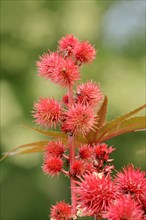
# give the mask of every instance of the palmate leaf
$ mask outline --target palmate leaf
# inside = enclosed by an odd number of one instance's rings
[[[1,161],[7,157],[10,156],[15,155],[26,154],[40,152],[44,151],[44,148],[47,144],[49,140],[44,140],[46,141],[42,141],[30,143],[19,146],[15,148],[14,148],[8,152],[6,152],[2,158],[0,160]],[[68,140],[68,135],[63,133],[64,132],[52,131],[46,131],[35,127],[27,126],[22,126],[28,128],[44,135],[53,138],[57,138],[61,139],[64,144],[66,144]],[[87,141],[84,137],[80,136],[76,136],[75,139],[75,147],[79,145],[81,143],[87,143]]]
[[[96,142],[102,139],[102,137],[105,137],[108,132],[116,131],[114,130],[117,129],[121,124],[121,123],[131,117],[135,114],[142,110],[146,107],[146,104],[130,112],[115,119],[111,121],[106,123],[98,132],[97,137],[96,135],[96,140],[92,140]]]
[[[67,134],[66,134],[62,132],[49,130],[45,131],[47,130],[44,130],[34,127],[26,125],[22,125],[22,127],[25,127],[35,131],[49,137],[53,138],[57,138],[66,139],[66,141],[68,137]]]
[[[103,136],[96,139],[97,142],[103,142],[112,138],[116,136],[117,136],[127,133],[134,131],[146,129],[146,117],[144,116],[140,116],[142,117],[135,117],[122,121],[120,125],[119,126],[114,128]]]
[[[103,102],[100,107],[98,111],[97,112],[97,120],[95,125],[96,127],[94,130],[94,131],[89,132],[86,136],[86,137],[90,143],[90,139],[92,143],[92,140],[94,140],[97,134],[97,133],[100,129],[105,123],[106,116],[107,110],[108,99],[106,95],[105,96]]]
[[[1,161],[7,157],[9,156],[16,155],[24,154],[33,153],[40,152],[44,151],[44,149],[48,142],[48,140],[44,140],[44,141],[35,142],[27,144],[22,145],[14,148],[8,152],[7,151],[1,159],[0,159]]]
[[[107,108],[107,103],[108,101],[106,95],[100,108],[97,113],[98,115],[97,121],[98,125],[96,129],[88,134],[86,137],[80,136],[82,135],[75,136],[75,147],[78,147],[80,143],[81,144],[92,143],[102,142],[110,139],[116,136],[141,129],[145,129],[146,127],[145,117],[139,117],[129,118],[140,111],[146,107],[146,104],[128,113],[109,122],[105,123],[106,114]],[[17,147],[8,152],[6,152],[2,158],[0,160],[2,160],[7,157],[13,155],[26,154],[40,152],[44,151],[44,148],[48,142],[48,140],[43,141],[35,142],[34,142]],[[35,127],[27,126],[22,126],[28,128],[42,134],[52,138],[57,138],[62,139],[63,143],[67,143],[68,139],[68,135],[62,132],[56,131],[46,131]]]
[[[108,99],[106,95],[105,94],[104,100],[97,114],[98,116],[98,125],[96,133],[97,133],[100,128],[104,125],[106,117],[107,109]]]
[[[53,138],[57,138],[62,139],[63,142],[66,143],[67,143],[68,139],[68,135],[62,132],[49,130],[46,131],[35,127],[28,126],[24,125],[26,126],[23,125],[23,127],[25,127],[35,131],[49,137]],[[75,137],[75,142],[78,143],[87,143],[87,142],[86,138],[82,137],[84,136],[78,135],[76,136]]]

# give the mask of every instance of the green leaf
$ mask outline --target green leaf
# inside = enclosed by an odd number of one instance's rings
[[[142,117],[135,117],[122,121],[120,125],[118,126],[120,127],[116,127],[110,131],[104,136],[98,139],[98,142],[102,142],[110,139],[116,136],[117,136],[127,133],[134,131],[146,129],[146,117],[144,116],[140,116]]]
[[[39,152],[43,151],[48,142],[48,140],[44,140],[46,141],[42,141],[30,143],[19,146],[14,148],[10,151],[6,152],[2,158],[0,160],[1,161],[7,157],[9,156],[22,154],[26,153],[30,153]]]
[[[96,142],[98,141],[108,133],[108,132],[113,130],[119,126],[120,126],[121,123],[127,119],[140,111],[146,107],[146,104],[130,112],[115,119],[111,121],[106,123],[99,131],[96,137]]]

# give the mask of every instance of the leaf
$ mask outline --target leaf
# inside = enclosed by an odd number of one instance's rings
[[[39,152],[43,151],[45,146],[47,145],[48,141],[49,140],[44,140],[46,141],[42,141],[30,143],[26,144],[16,147],[9,151],[4,154],[4,155],[0,160],[1,161],[7,157],[10,156],[22,154],[25,154]],[[68,139],[68,136],[64,134],[61,132],[48,131],[48,132],[35,128],[27,126],[26,127],[36,131],[40,133],[42,133],[48,136],[48,134],[52,137],[58,137],[64,139],[62,140],[65,145]],[[76,138],[75,136],[75,145],[78,145],[80,143],[87,143],[86,139],[85,138],[81,136],[77,136]],[[58,134],[59,132],[59,136]]]
[[[105,94],[104,100],[98,112],[97,111],[98,119],[98,127],[96,132],[96,134],[98,130],[104,125],[106,117],[107,109],[108,99],[106,95]]]
[[[51,129],[51,131],[47,131],[34,127],[23,125],[22,126],[30,129],[42,134],[46,136],[48,136],[54,138],[58,138],[67,139],[68,137],[68,135],[63,133],[63,132],[56,131],[52,131]]]
[[[41,147],[35,148],[37,147],[30,149],[22,151],[16,154],[17,155],[25,154],[34,153],[43,152],[44,150],[45,149]]]
[[[115,119],[111,121],[106,123],[99,131],[99,132],[96,137],[96,141],[97,141],[107,134],[110,131],[114,130],[116,126],[117,127],[120,126],[121,123],[127,119],[140,111],[146,107],[146,104],[130,112]]]
[[[104,136],[100,138],[96,141],[101,142],[102,142],[110,139],[116,136],[117,136],[127,133],[134,131],[140,130],[141,129],[145,129],[146,127],[146,117],[144,116],[140,116],[142,117],[134,117],[121,122],[121,123],[118,128],[116,128],[110,131]]]
[[[108,99],[106,95],[105,96],[103,102],[101,106],[97,112],[97,126],[94,130],[94,131],[89,132],[86,137],[89,141],[94,142],[94,140],[96,136],[99,129],[104,125],[106,117],[107,107]]]
[[[88,142],[86,138],[81,135],[78,135],[73,138],[75,138],[75,142],[78,144],[82,144],[80,143],[85,144]]]
[[[1,161],[7,157],[9,156],[21,154],[25,152],[27,153],[28,152],[30,153],[43,151],[45,146],[47,145],[48,141],[49,140],[47,140],[43,141],[35,142],[31,143],[22,145],[14,148],[10,151],[6,152],[2,158],[0,160]]]
[[[62,132],[56,131],[47,131],[33,127],[29,126],[27,126],[24,125],[22,126],[28,128],[37,132],[53,138],[60,138],[64,140],[64,144],[65,143],[68,141],[68,135]],[[76,141],[80,143],[87,143],[87,141],[83,136],[79,135],[78,134],[75,138]]]

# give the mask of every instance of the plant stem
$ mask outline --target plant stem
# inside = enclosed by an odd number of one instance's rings
[[[76,197],[74,189],[75,185],[74,179],[71,175],[70,177],[70,181],[71,195],[71,202],[74,216],[76,213]],[[73,137],[69,137],[69,141],[68,142],[70,150],[70,167],[71,167],[74,161],[75,155],[73,141],[74,138]]]
[[[102,220],[102,216],[100,215],[94,215],[94,220]]]
[[[68,144],[70,152],[69,154],[70,164],[70,169],[74,161],[75,157],[74,142],[74,136],[71,134],[69,134],[68,137]],[[75,189],[75,182],[73,177],[71,176],[70,175],[70,180],[71,196],[71,203],[74,216],[75,214],[76,216],[76,197],[74,187]],[[70,86],[68,91],[69,99],[69,105],[72,105],[73,101],[73,91],[71,86]]]

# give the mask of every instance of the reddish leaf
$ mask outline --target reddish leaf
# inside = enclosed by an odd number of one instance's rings
[[[26,154],[33,153],[43,152],[44,150],[44,146],[43,148],[41,147],[33,147],[35,148],[28,149],[17,153],[16,155]]]
[[[97,122],[98,126],[96,133],[97,133],[100,128],[104,125],[106,117],[107,109],[108,99],[106,95],[105,94],[104,100],[98,112],[97,111],[98,120],[98,124]]]
[[[131,118],[121,122],[122,123],[118,126],[120,127],[116,127],[110,131],[105,135],[100,138],[97,139],[97,142],[103,142],[112,138],[116,136],[117,136],[127,133],[134,131],[140,130],[141,129],[145,129],[146,127],[146,117],[144,116],[140,116],[142,117],[137,117]]]
[[[47,131],[33,127],[29,126],[22,126],[28,128],[44,135],[54,138],[58,138],[63,139],[61,140],[65,143],[67,143],[68,139],[68,135],[62,132],[56,131],[54,131],[50,130],[52,131]],[[79,143],[87,143],[87,141],[83,136],[79,135],[75,136],[75,141]]]
[[[140,111],[146,107],[146,104],[130,112],[115,119],[111,121],[106,123],[99,131],[96,137],[96,141],[97,140],[101,139],[104,136],[110,131],[115,130],[115,128],[118,128],[122,122],[126,120],[127,119]]]
[[[102,104],[97,112],[97,118],[96,129],[95,127],[94,131],[89,132],[86,137],[90,143],[90,141],[93,142],[94,142],[96,136],[99,129],[104,125],[106,117],[107,107],[108,99],[106,95],[105,96]]]
[[[47,145],[48,141],[46,140],[44,141],[35,142],[31,143],[22,145],[14,148],[10,151],[5,153],[3,157],[0,159],[1,161],[7,157],[9,156],[21,154],[25,152],[29,152],[31,153],[35,152],[39,152],[43,151],[45,146]]]
[[[23,127],[25,127],[35,131],[49,137],[56,138],[67,139],[68,137],[68,135],[63,133],[64,132],[55,131],[51,131],[53,130],[49,131],[51,130],[47,131],[34,127],[23,125]]]

